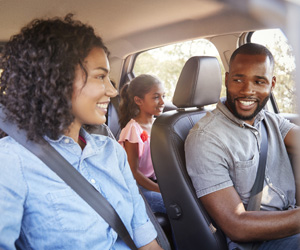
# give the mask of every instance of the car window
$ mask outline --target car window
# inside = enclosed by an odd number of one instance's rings
[[[196,39],[198,40],[193,40],[174,44],[150,50],[139,54],[136,60],[133,70],[135,76],[142,74],[152,74],[158,77],[165,84],[166,96],[166,101],[172,101],[173,94],[181,71],[184,64],[190,57],[195,56],[213,56],[217,57],[220,63],[222,72],[222,77],[224,77],[224,73],[225,71],[218,52],[216,48],[213,43],[206,39]]]
[[[296,113],[296,100],[295,77],[295,59],[292,48],[283,32],[279,29],[271,29],[269,30],[262,30],[254,32],[251,38],[251,42],[258,43],[263,45],[267,47],[272,53],[275,61],[274,74],[277,80],[276,85],[273,91],[279,111],[283,113]]]

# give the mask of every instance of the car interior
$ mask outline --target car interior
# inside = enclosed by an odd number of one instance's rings
[[[167,211],[167,216],[157,214],[157,218],[165,232],[173,250],[175,241],[177,250],[207,249],[227,249],[226,238],[216,223],[211,219],[194,192],[193,186],[185,168],[184,142],[189,131],[201,117],[211,110],[222,96],[221,92],[224,87],[223,73],[221,66],[227,71],[230,57],[233,51],[243,44],[250,42],[256,31],[279,29],[284,33],[291,45],[294,63],[299,63],[300,39],[299,29],[300,17],[300,3],[295,0],[185,0],[148,1],[144,0],[100,0],[67,0],[63,1],[31,0],[26,1],[12,0],[0,0],[0,52],[5,43],[25,25],[35,18],[48,18],[73,13],[75,18],[93,26],[95,30],[103,39],[110,52],[109,60],[111,69],[110,77],[118,91],[128,82],[137,76],[135,69],[137,58],[144,53],[161,47],[198,39],[204,39],[215,45],[218,55],[196,54],[182,58],[184,65],[172,81],[174,86],[170,99],[166,101],[163,114],[156,118],[151,131],[151,155],[155,172]],[[299,124],[299,115],[294,108],[291,112],[281,111],[277,104],[279,100],[291,92],[295,98],[291,101],[299,107],[299,71],[294,69],[292,77],[294,86],[285,91],[279,98],[273,94],[267,107],[271,111],[281,114],[292,122]],[[118,119],[118,108],[120,96],[112,97],[108,110],[106,124],[88,132],[104,134],[118,139],[121,130]],[[300,200],[300,171],[294,168],[297,190],[297,200]],[[152,72],[152,68],[144,63],[145,73]],[[155,59],[156,67],[161,68],[159,59]],[[167,68],[172,71],[177,59],[171,60],[174,65]],[[287,51],[280,51],[279,55],[283,56]],[[282,102],[283,107],[286,102],[285,98]],[[299,165],[296,161],[294,165]]]
[[[152,128],[151,137],[151,148],[152,158],[155,170],[170,220],[175,236],[177,246],[181,249],[195,249],[200,245],[205,249],[227,249],[226,241],[222,232],[210,218],[193,191],[193,186],[187,173],[185,165],[184,142],[189,131],[201,117],[203,117],[208,110],[205,106],[218,102],[222,84],[220,67],[217,59],[213,57],[192,57],[186,63],[183,68],[177,83],[173,101],[179,109],[164,113],[157,118]]]

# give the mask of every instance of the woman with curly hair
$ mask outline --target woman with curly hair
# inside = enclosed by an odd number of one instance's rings
[[[73,20],[70,14],[63,20],[57,18],[45,20],[35,20],[25,27],[6,44],[1,60],[2,75],[0,81],[0,102],[8,119],[27,131],[29,140],[38,141],[43,137],[79,172],[106,198],[118,213],[139,249],[161,249],[155,240],[156,232],[146,213],[144,202],[140,195],[126,159],[126,153],[118,143],[109,137],[87,133],[81,126],[86,125],[97,125],[105,123],[108,103],[117,93],[111,84],[109,77],[110,68],[108,60],[108,51],[101,38],[95,35],[93,28]],[[0,212],[0,249],[129,249],[111,227],[62,180],[34,155],[16,143],[11,137],[7,136],[0,140]]]

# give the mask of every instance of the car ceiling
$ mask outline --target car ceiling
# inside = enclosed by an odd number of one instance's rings
[[[99,33],[108,41],[121,37],[128,34],[135,33],[142,29],[150,29],[162,25],[200,17],[202,18],[214,14],[224,7],[224,4],[216,1],[206,1],[190,0],[186,1],[178,0],[155,0],[151,1],[145,0],[83,0],[50,0],[0,0],[0,19],[1,27],[0,40],[5,41],[13,34],[17,33],[19,29],[34,18],[45,17],[62,16],[71,12],[76,14],[77,18],[94,26]]]
[[[197,38],[219,36],[223,34],[232,33],[238,36],[241,32],[267,28],[290,28],[286,30],[294,44],[297,57],[295,61],[299,61],[299,34],[298,29],[299,17],[299,0],[150,0],[31,0],[0,0],[0,45],[9,40],[11,36],[19,32],[22,27],[35,18],[45,18],[57,16],[62,17],[69,13],[75,13],[75,18],[93,26],[98,34],[103,38],[111,53],[111,62],[116,72],[111,72],[118,78],[123,60],[130,54],[151,48],[171,43]]]
[[[145,30],[150,31],[148,36],[163,36],[168,29],[169,40],[160,41],[156,44],[166,43],[170,40],[183,40],[178,29],[172,32],[175,23],[178,28],[182,23],[182,30],[192,29],[195,30],[192,26],[197,26],[197,32],[185,35],[187,39],[203,34],[208,35],[231,31],[260,26],[260,22],[252,18],[244,11],[239,12],[231,8],[232,4],[228,4],[227,1],[207,0],[120,0],[19,0],[0,0],[0,41],[5,42],[14,34],[18,33],[19,29],[35,18],[44,18],[56,16],[64,16],[68,13],[75,13],[75,18],[93,26],[98,34],[103,37],[104,41],[108,44],[112,44],[112,50],[116,49],[115,55],[121,53],[116,47],[123,46],[122,51],[123,55],[130,52],[143,48],[138,43],[142,44],[146,42],[141,38],[145,37]],[[151,41],[151,45],[155,47],[155,42]],[[234,19],[239,20],[235,23]],[[124,44],[120,45],[121,40]],[[145,43],[144,48],[148,47]]]
[[[95,27],[100,34],[104,36],[107,40],[115,39],[119,36],[136,32],[142,29],[155,27],[155,26],[169,23],[184,19],[189,19],[198,16],[207,15],[211,12],[217,11],[222,5],[215,2],[211,4],[205,2],[205,13],[201,13],[201,9],[202,1],[188,0],[190,1],[170,0],[161,1],[159,0],[150,1],[140,0],[100,0],[102,1],[88,0],[83,1],[81,0],[53,0],[49,1],[43,0],[0,0],[0,19],[1,27],[0,40],[7,40],[13,34],[18,32],[20,28],[34,18],[58,16],[63,16],[67,13],[71,12],[75,14],[79,19],[89,23]]]

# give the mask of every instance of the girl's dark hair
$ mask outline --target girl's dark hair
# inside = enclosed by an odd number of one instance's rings
[[[142,99],[144,98],[145,94],[146,94],[151,91],[151,90],[154,85],[161,84],[161,82],[157,77],[147,74],[142,74],[135,78],[129,83],[125,84],[121,90],[120,94],[121,98],[119,109],[119,121],[121,128],[121,129],[125,127],[128,122],[133,118],[138,115],[139,111],[139,106],[135,103],[134,98],[136,96]]]
[[[0,61],[0,66],[3,70],[0,80],[0,103],[5,107],[4,111],[8,119],[27,131],[29,140],[37,140],[45,135],[53,139],[57,139],[60,135],[64,133],[73,121],[72,106],[71,102],[76,66],[80,66],[87,79],[87,71],[85,70],[83,62],[91,50],[96,47],[102,48],[108,56],[109,53],[102,40],[99,36],[96,36],[93,28],[78,21],[73,20],[73,14],[68,14],[64,19],[56,18],[44,20],[34,20],[22,29],[20,33],[12,37],[8,43],[4,47]]]

